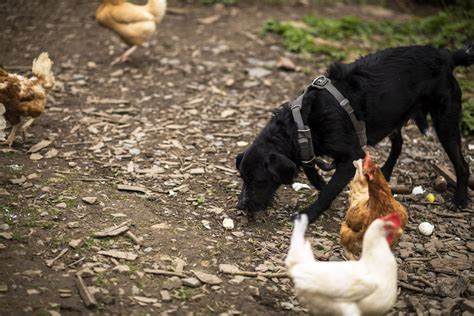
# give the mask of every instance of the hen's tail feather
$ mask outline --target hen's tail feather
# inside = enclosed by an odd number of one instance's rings
[[[471,65],[474,64],[474,42],[472,42],[462,49],[461,49],[451,52],[452,60],[455,67],[460,66],[464,66],[466,67]]]
[[[288,269],[290,269],[296,264],[305,262],[306,263],[314,261],[314,257],[311,248],[311,246],[307,240],[306,242],[304,235],[308,225],[309,220],[307,214],[302,214],[297,218],[295,219],[293,231],[291,239],[290,248],[285,262]]]
[[[156,23],[160,23],[164,16],[166,12],[167,6],[167,0],[148,0],[147,4],[147,8],[149,12],[150,13],[155,17],[155,21]]]
[[[33,74],[42,80],[43,80],[43,84],[42,84],[45,89],[50,89],[54,86],[55,82],[54,73],[53,75],[52,68],[53,62],[49,57],[48,53],[45,52],[40,54],[38,58],[33,61],[32,70]]]

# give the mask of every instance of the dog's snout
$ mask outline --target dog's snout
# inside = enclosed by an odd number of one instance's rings
[[[237,208],[241,210],[247,210],[248,208],[248,204],[249,200],[247,191],[245,185],[244,185],[240,194],[238,200]]]

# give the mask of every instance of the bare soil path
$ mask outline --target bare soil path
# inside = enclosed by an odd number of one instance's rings
[[[323,72],[328,62],[324,59],[310,60],[288,54],[269,37],[262,40],[257,36],[263,21],[269,18],[295,19],[308,12],[337,16],[348,13],[377,18],[377,14],[359,7],[343,6],[255,5],[248,1],[236,7],[210,7],[170,1],[174,10],[167,15],[150,47],[139,49],[127,63],[114,67],[108,65],[126,47],[108,31],[99,27],[93,19],[97,1],[10,0],[0,2],[0,63],[16,72],[27,73],[33,58],[47,50],[55,63],[54,70],[58,82],[49,100],[46,112],[34,124],[25,143],[18,139],[11,151],[1,147],[0,157],[0,315],[27,314],[43,315],[100,313],[115,314],[208,314],[289,315],[304,314],[305,310],[295,299],[290,280],[283,278],[230,276],[219,272],[219,264],[231,264],[243,270],[282,273],[291,230],[290,214],[298,207],[315,198],[316,190],[294,192],[291,186],[283,187],[273,209],[259,215],[256,222],[250,222],[235,208],[240,182],[234,166],[234,156],[243,150],[269,118],[272,109],[297,95],[313,76]],[[473,312],[473,209],[455,213],[446,207],[453,193],[449,190],[442,193],[435,192],[439,203],[427,204],[423,196],[404,195],[399,197],[409,207],[410,219],[406,233],[396,249],[400,270],[400,295],[391,315],[468,315]],[[405,130],[405,148],[393,175],[398,183],[412,186],[420,185],[432,193],[436,175],[431,163],[450,165],[433,132],[424,137],[410,124]],[[338,238],[339,224],[346,209],[345,192],[308,234],[319,260],[342,260]],[[94,239],[95,233],[124,222],[129,231],[115,236]],[[287,73],[274,65],[281,55],[291,58],[299,71]],[[77,272],[97,304],[87,308],[78,286]],[[422,220],[435,224],[434,236],[426,237],[418,233],[417,227]],[[462,139],[472,167],[474,137]],[[34,155],[26,151],[43,139],[52,142]],[[390,146],[384,142],[377,147],[375,155],[382,162]],[[151,274],[150,270],[175,271],[184,278]],[[119,185],[139,186],[144,193],[118,190]],[[233,219],[234,229],[226,230],[222,223],[225,218]],[[392,11],[393,18],[405,18]],[[112,256],[127,256],[127,260]]]

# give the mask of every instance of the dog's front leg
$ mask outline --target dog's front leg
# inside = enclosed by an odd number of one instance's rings
[[[333,176],[326,186],[324,186],[320,192],[317,200],[308,207],[299,213],[304,213],[308,215],[309,221],[311,223],[313,222],[328,209],[333,201],[337,196],[345,187],[353,177],[355,173],[355,169],[352,163],[351,159],[341,162],[336,162],[336,170]]]
[[[314,167],[303,166],[302,168],[308,179],[313,186],[318,190],[322,190],[326,183],[324,179],[322,177]]]

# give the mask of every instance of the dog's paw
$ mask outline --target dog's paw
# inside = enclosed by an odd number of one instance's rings
[[[467,208],[468,202],[468,198],[466,197],[462,197],[454,196],[451,203],[453,208],[460,210],[458,209],[463,209]]]

